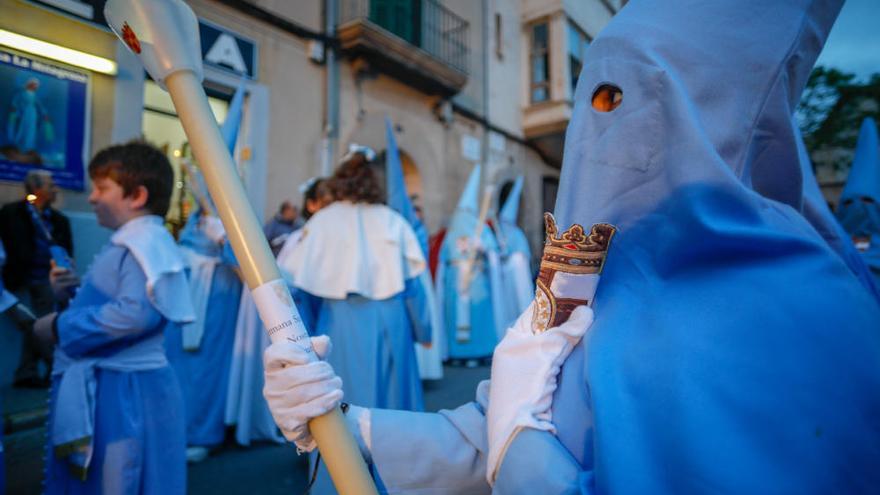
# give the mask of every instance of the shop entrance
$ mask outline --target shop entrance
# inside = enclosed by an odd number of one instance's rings
[[[172,103],[170,95],[151,80],[146,80],[144,90],[143,135],[146,140],[163,150],[171,162],[175,177],[175,184],[172,194],[171,203],[166,219],[176,237],[196,203],[187,175],[183,168],[183,160],[193,160],[192,153],[182,126]],[[225,121],[233,92],[231,88],[208,86],[206,90],[210,107],[218,123]]]

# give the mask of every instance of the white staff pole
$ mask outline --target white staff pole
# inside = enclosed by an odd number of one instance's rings
[[[109,0],[105,7],[105,16],[114,32],[139,58],[155,81],[168,90],[199,164],[248,286],[252,292],[259,314],[273,342],[285,340],[299,344],[316,360],[307,334],[280,273],[235,169],[232,159],[216,124],[201,83],[202,71],[197,19],[191,9],[180,0]],[[338,492],[345,495],[378,493],[353,437],[346,427],[341,410],[337,409],[310,421],[309,428],[317,443]]]

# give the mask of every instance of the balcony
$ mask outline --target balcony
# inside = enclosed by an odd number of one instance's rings
[[[466,85],[468,74],[468,22],[458,16],[435,0],[340,0],[340,19],[337,32],[343,54],[352,59],[363,58],[373,67],[425,93],[452,97]]]

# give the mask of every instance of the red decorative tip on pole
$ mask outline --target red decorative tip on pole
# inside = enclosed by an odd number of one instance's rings
[[[124,23],[121,31],[122,37],[122,41],[136,54],[140,54],[142,49],[139,41],[133,29],[127,23]]]

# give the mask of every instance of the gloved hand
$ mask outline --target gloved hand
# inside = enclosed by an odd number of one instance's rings
[[[225,229],[220,218],[212,215],[206,215],[201,218],[203,232],[206,236],[217,244],[221,244],[225,241],[226,237]]]
[[[336,375],[329,364],[322,360],[312,361],[299,345],[288,342],[277,342],[269,346],[264,353],[265,384],[263,392],[275,421],[287,439],[294,442],[300,451],[310,452],[317,446],[307,426],[308,421],[324,414],[338,406],[343,396],[341,379]],[[315,352],[322,359],[329,353],[331,346],[330,339],[324,335],[310,338]]]
[[[534,306],[533,302],[508,331],[493,353],[487,417],[489,450],[487,466],[487,479],[492,486],[508,446],[521,428],[532,428],[555,433],[556,429],[552,422],[552,397],[557,385],[557,376],[563,363],[590,326],[593,320],[593,311],[587,306],[578,306],[564,324],[537,334],[532,333],[531,323]]]

